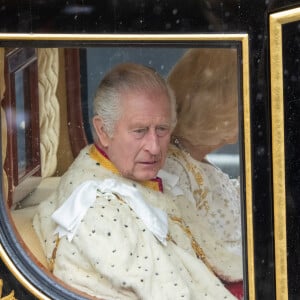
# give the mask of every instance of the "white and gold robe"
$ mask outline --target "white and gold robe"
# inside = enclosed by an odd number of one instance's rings
[[[87,146],[79,155],[63,177],[56,192],[40,205],[33,223],[49,262],[53,262],[53,274],[72,287],[102,299],[147,299],[151,300],[172,299],[235,299],[209,267],[197,256],[202,249],[193,241],[193,237],[182,221],[180,212],[174,200],[174,196],[167,191],[162,192],[155,190],[156,183],[150,182],[151,188],[147,182],[141,184],[121,177],[108,159],[98,154],[94,146]],[[143,197],[146,204],[166,212],[168,216],[168,239],[165,244],[159,241],[135,212],[122,198],[122,194],[103,192],[97,189],[96,198],[85,213],[71,240],[66,236],[61,237],[58,243],[57,237],[54,233],[57,227],[51,216],[57,209],[61,207],[79,185],[90,180],[102,181],[108,178],[129,186],[134,186]]]
[[[185,197],[176,197],[175,201],[181,212],[183,218],[192,231],[197,241],[201,246],[206,256],[207,261],[218,276],[226,281],[233,282],[241,281],[243,277],[242,245],[240,200],[239,182],[235,179],[230,179],[228,175],[224,173],[218,168],[207,163],[200,162],[192,158],[187,152],[172,145],[170,145],[168,156],[165,163],[164,170],[179,177],[176,187],[181,189],[184,193]]]

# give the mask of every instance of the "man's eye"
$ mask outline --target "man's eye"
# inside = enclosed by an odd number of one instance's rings
[[[168,126],[160,126],[156,128],[156,132],[157,136],[162,137],[169,133],[170,129]]]
[[[133,130],[133,134],[138,138],[142,138],[146,133],[147,132],[147,128],[140,128]]]

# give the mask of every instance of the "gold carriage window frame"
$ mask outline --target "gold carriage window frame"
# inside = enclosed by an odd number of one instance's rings
[[[255,300],[255,281],[254,258],[252,194],[251,144],[250,123],[249,67],[249,43],[248,34],[244,33],[238,34],[34,34],[30,33],[20,34],[0,34],[0,43],[1,47],[11,46],[15,43],[19,47],[41,47],[63,47],[67,44],[69,48],[86,47],[89,45],[100,47],[107,44],[125,46],[135,45],[142,46],[150,46],[155,45],[173,47],[184,43],[186,46],[195,47],[207,43],[230,43],[239,44],[241,51],[240,71],[241,83],[241,94],[243,106],[242,115],[242,123],[243,148],[244,180],[243,185],[245,189],[244,194],[244,223],[246,228],[243,232],[246,243],[246,248],[247,257],[244,259],[245,263],[244,268],[247,272],[248,300]],[[4,247],[0,243],[0,257],[8,268],[27,290],[40,299],[48,299],[33,283],[28,280],[21,270],[17,268]],[[78,93],[75,91],[69,91],[71,96]],[[76,52],[74,58],[76,63]],[[72,62],[68,65],[74,64]]]
[[[296,8],[274,13],[269,15],[270,30],[270,66],[271,88],[272,140],[272,158],[273,180],[273,187],[274,227],[275,259],[276,294],[279,299],[288,299],[288,293],[287,240],[287,236],[286,231],[287,227],[286,216],[286,200],[285,161],[285,138],[284,129],[285,125],[284,114],[283,59],[283,42],[282,37],[283,25],[298,21],[300,21],[300,8]]]

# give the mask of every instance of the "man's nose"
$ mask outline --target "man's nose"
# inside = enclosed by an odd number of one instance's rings
[[[149,131],[146,137],[145,145],[145,149],[150,153],[153,155],[156,155],[160,153],[160,149],[159,138],[155,130],[149,130]]]

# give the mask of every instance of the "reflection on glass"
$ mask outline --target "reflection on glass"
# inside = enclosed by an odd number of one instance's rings
[[[20,174],[26,172],[26,115],[24,103],[25,103],[24,86],[24,70],[20,70],[15,73],[15,84],[16,106],[16,119],[17,139],[17,143],[18,165],[18,169]]]

